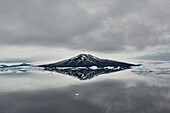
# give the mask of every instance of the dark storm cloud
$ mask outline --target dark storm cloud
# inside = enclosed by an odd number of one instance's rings
[[[170,23],[169,25],[170,15],[169,9],[170,1],[168,0],[141,0],[143,1],[135,0],[130,0],[126,1],[122,0],[104,0],[106,1],[96,0],[91,1],[89,0],[84,1],[76,0],[28,0],[30,1],[22,0],[0,0],[0,41],[1,45],[30,45],[51,46],[62,47],[76,49],[80,49],[96,51],[113,51],[124,50],[128,49],[128,47],[136,49],[142,49],[146,47],[153,47],[158,46],[169,45],[170,43],[169,34],[170,36]]]
[[[158,53],[156,54],[146,55],[139,57],[138,58],[138,59],[151,60],[155,60],[166,61],[170,61],[170,53]]]
[[[135,85],[129,86],[128,83],[133,83],[134,81],[125,82],[117,80],[109,80],[109,81],[93,83],[92,84],[80,85],[71,86],[66,88],[60,89],[52,89],[32,91],[28,91],[24,92],[24,91],[1,94],[0,97],[0,112],[3,113],[49,113],[47,112],[54,113],[88,113],[86,112],[93,113],[131,113],[169,113],[170,109],[169,90],[169,86],[156,86],[148,85],[143,82],[135,83]],[[80,95],[76,97],[75,93],[79,93]]]

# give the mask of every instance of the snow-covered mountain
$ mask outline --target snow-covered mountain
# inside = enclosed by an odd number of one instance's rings
[[[15,65],[17,64],[13,65],[0,65],[0,68],[11,68],[16,67],[29,66],[33,66],[31,64],[23,63],[21,64],[19,64]]]
[[[90,67],[95,66],[99,68],[104,67],[112,67],[116,68],[120,67],[118,68],[128,69],[132,66],[140,66],[138,65],[132,64],[121,62],[111,60],[103,59],[98,58],[89,54],[79,54],[78,56],[65,60],[58,62],[50,64],[40,65],[37,67],[46,67],[44,68],[50,67],[48,68],[57,67]]]
[[[7,74],[14,74],[23,73],[37,71],[42,71],[43,69],[44,68],[33,66],[35,65],[24,63],[20,64],[7,64],[3,65],[5,64],[1,65],[0,66],[0,75],[2,72],[2,74],[6,73]]]

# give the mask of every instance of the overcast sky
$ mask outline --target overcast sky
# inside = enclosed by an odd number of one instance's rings
[[[0,0],[0,44],[1,52],[0,61],[14,59],[29,61],[44,60],[46,59],[57,60],[71,57],[79,53],[89,53],[103,57],[109,58],[124,59],[126,57],[144,56],[146,59],[149,54],[149,59],[156,54],[158,59],[153,60],[161,60],[159,56],[164,57],[164,53],[166,56],[166,60],[170,60],[167,56],[168,54],[170,57],[170,0]]]

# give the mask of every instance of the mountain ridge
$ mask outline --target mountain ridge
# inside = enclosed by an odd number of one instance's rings
[[[131,67],[132,66],[139,66],[139,65],[127,63],[111,60],[106,59],[102,59],[94,56],[90,54],[80,54],[76,56],[65,60],[60,61],[55,63],[40,65],[37,67],[90,67],[95,66],[100,68],[105,67],[111,66],[116,68],[117,67],[121,67],[125,69],[127,69]]]
[[[0,65],[0,68],[10,68],[15,67],[28,66],[33,66],[31,64],[23,63],[19,64],[11,65]]]

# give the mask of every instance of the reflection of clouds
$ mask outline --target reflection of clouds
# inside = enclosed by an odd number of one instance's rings
[[[101,102],[102,101],[108,104],[106,104],[102,103],[102,105],[110,109],[108,109],[110,112],[113,111],[120,113],[130,112],[132,113],[143,112],[147,113],[148,112],[158,113],[161,111],[165,112],[165,110],[163,110],[168,108],[166,106],[162,106],[158,105],[161,103],[164,104],[168,104],[170,105],[168,100],[166,96],[167,96],[169,91],[164,89],[170,89],[165,87],[166,88],[161,89],[157,87],[152,86],[148,86],[143,83],[139,84],[136,85],[138,86],[133,87],[128,87],[128,89],[125,85],[121,84],[113,85],[115,86],[110,85],[110,88],[107,89],[113,89],[111,90],[107,90],[102,92],[107,92],[103,97],[99,96],[98,98],[101,98]],[[164,94],[164,96],[161,95]],[[114,90],[115,89],[117,90]]]
[[[113,82],[109,81],[111,82],[107,82],[100,84],[93,84],[92,87],[88,88],[87,92],[85,93],[83,98],[89,99],[90,102],[97,103],[98,105],[103,107],[107,113],[113,113],[111,112],[118,113],[140,113],[138,112],[145,113],[159,113],[166,112],[170,111],[169,107],[168,107],[170,104],[170,97],[168,96],[170,92],[170,87],[163,86],[161,87],[153,86],[149,86],[144,83],[137,83],[136,86],[128,86],[128,83],[124,82],[116,81],[118,82]],[[97,88],[94,93],[90,93],[92,92]],[[89,97],[88,95],[90,95],[90,99]]]
[[[166,80],[170,80],[170,72],[133,72],[136,74],[140,76],[142,76],[146,77],[159,79]]]
[[[5,95],[1,96],[0,101],[1,101],[0,106],[0,113],[81,113],[87,113],[91,112],[98,113],[103,113],[102,109],[97,106],[94,105],[87,102],[88,101],[81,100],[77,100],[71,97],[69,92],[62,91],[49,90],[45,90],[47,91],[33,92],[18,92]]]
[[[90,84],[82,85],[77,85],[68,87],[64,89],[52,89],[44,90],[33,92],[23,92],[7,93],[4,95],[0,95],[0,112],[3,113],[49,113],[47,112],[54,113],[68,113],[66,112],[73,113],[129,113],[170,113],[170,95],[169,97],[170,90],[170,86],[164,86],[148,85],[143,82],[134,83],[137,85],[129,86],[129,82],[134,82],[132,81],[120,81],[116,80],[112,81],[111,80],[106,82],[99,82]],[[75,92],[79,94],[79,96],[75,96]]]

